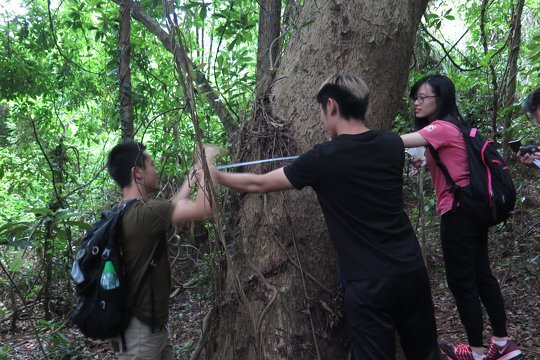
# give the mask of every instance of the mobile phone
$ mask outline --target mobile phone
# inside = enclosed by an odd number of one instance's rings
[[[539,150],[538,146],[534,145],[524,145],[519,148],[519,152],[522,154],[534,154],[534,153],[539,151]]]
[[[511,140],[513,141],[509,141],[508,145],[509,145],[511,149],[514,153],[518,153],[520,150],[521,144],[521,140]]]

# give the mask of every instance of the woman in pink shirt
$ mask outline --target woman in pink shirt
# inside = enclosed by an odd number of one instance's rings
[[[492,273],[489,261],[487,244],[489,228],[479,224],[460,211],[459,204],[454,208],[454,197],[444,175],[433,158],[430,151],[426,151],[427,166],[433,179],[437,200],[437,212],[441,219],[440,232],[447,282],[456,302],[461,321],[465,328],[469,344],[461,344],[455,347],[444,343],[440,343],[441,350],[447,354],[449,358],[457,360],[494,359],[508,360],[520,358],[522,354],[515,344],[508,339],[504,302],[498,282]],[[432,75],[419,80],[411,89],[410,97],[413,102],[416,132],[401,136],[405,147],[429,146],[436,150],[455,183],[461,187],[469,184],[469,170],[465,143],[460,129],[449,121],[462,119],[456,104],[455,87],[450,79],[441,75]],[[483,325],[482,302],[487,311],[493,331],[490,347],[486,354],[483,344]],[[418,160],[415,165],[421,166]]]

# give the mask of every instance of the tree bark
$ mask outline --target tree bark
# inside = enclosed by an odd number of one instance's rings
[[[119,62],[119,75],[120,97],[121,127],[123,141],[134,140],[134,113],[131,92],[131,83],[130,60],[131,48],[130,41],[131,19],[130,12],[132,4],[121,1],[120,3],[119,42],[120,53]]]
[[[348,359],[348,346],[343,326],[337,262],[317,200],[311,190],[263,195],[239,195],[230,225],[227,251],[230,255],[224,280],[223,292],[217,295],[217,332],[207,347],[208,356],[213,359]],[[428,0],[322,0],[306,2],[298,20],[298,30],[292,37],[283,58],[263,111],[259,111],[239,138],[235,161],[302,153],[325,139],[323,127],[319,120],[318,107],[313,98],[323,80],[338,72],[352,73],[363,78],[371,89],[366,123],[370,128],[389,129],[404,94],[417,26]],[[252,166],[248,171],[265,172],[279,165]]]
[[[280,33],[281,7],[281,1],[277,0],[261,0],[259,14],[259,27],[256,76],[257,91],[258,97],[266,89],[268,84],[274,77],[277,64],[276,61],[280,47],[281,42],[279,41]]]

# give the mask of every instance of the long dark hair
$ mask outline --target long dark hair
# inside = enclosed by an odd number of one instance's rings
[[[430,85],[435,95],[437,103],[437,111],[435,119],[439,119],[452,118],[459,121],[463,121],[456,103],[456,98],[455,87],[452,81],[447,77],[443,75],[430,75],[418,80],[412,87],[410,91],[410,98],[414,99],[421,85],[426,84]],[[414,127],[416,131],[426,126],[431,122],[426,118],[417,118],[415,115],[414,122]]]

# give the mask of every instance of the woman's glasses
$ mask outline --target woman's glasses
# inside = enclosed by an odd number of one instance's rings
[[[439,96],[413,96],[412,98],[411,96],[411,101],[414,103],[418,101],[419,104],[423,104],[425,100],[425,99],[430,98],[436,98]]]

